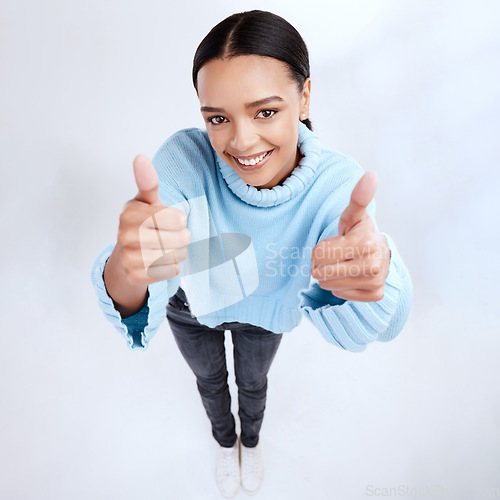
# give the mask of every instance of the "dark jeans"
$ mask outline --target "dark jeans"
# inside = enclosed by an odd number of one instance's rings
[[[226,329],[231,331],[233,345],[235,377],[238,390],[239,415],[241,426],[241,442],[249,448],[257,445],[264,414],[268,381],[267,375],[281,341],[282,333],[278,334],[250,324],[235,322],[227,322],[212,328],[200,324],[190,311],[184,291],[180,287],[176,294],[170,298],[167,308],[167,318],[176,342],[180,350],[196,377],[198,389],[207,414],[211,422],[213,436],[220,445],[226,447],[232,447],[237,439],[235,420],[230,408],[231,398],[227,381],[228,377],[224,342]]]

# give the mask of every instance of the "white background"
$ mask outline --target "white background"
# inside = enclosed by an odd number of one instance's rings
[[[462,498],[492,498],[487,489],[500,488],[500,443],[498,261],[500,63],[500,5],[497,1],[395,0],[211,2],[28,0],[2,0],[0,7],[1,247],[2,316],[0,446],[0,497],[5,499],[96,500],[220,499],[214,480],[215,444],[192,374],[178,351],[166,320],[145,352],[132,352],[101,312],[88,275],[99,250],[116,238],[118,218],[124,203],[136,194],[131,161],[138,152],[152,157],[162,142],[177,129],[203,125],[191,79],[191,64],[195,48],[212,26],[234,12],[258,7],[282,15],[300,31],[310,50],[313,86],[311,117],[322,144],[354,157],[367,170],[378,170],[377,217],[379,228],[392,236],[412,275],[415,293],[411,315],[403,332],[393,342],[370,344],[364,353],[353,354],[329,345],[306,319],[284,338],[269,375],[268,401],[261,436],[267,475],[257,499],[357,499],[401,485],[411,497],[451,498],[424,487],[462,488]],[[230,376],[233,404],[236,394],[232,368]]]

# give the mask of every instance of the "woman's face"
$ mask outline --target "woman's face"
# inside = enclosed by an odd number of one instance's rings
[[[286,179],[297,165],[301,156],[297,147],[298,141],[298,123],[309,116],[310,79],[306,80],[303,91],[299,93],[297,83],[291,79],[287,65],[273,58],[251,55],[246,55],[223,60],[219,59],[213,60],[202,66],[197,77],[198,94],[210,141],[216,152],[247,184],[260,188],[272,188]]]

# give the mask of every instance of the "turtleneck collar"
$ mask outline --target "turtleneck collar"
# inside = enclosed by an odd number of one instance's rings
[[[265,207],[274,206],[285,202],[296,196],[310,184],[315,174],[319,162],[320,154],[320,149],[319,138],[301,122],[299,123],[298,146],[302,156],[298,164],[288,177],[284,181],[281,185],[277,185],[270,189],[258,189],[244,182],[236,172],[216,154],[216,160],[219,168],[230,190],[241,199],[249,204],[261,207]]]

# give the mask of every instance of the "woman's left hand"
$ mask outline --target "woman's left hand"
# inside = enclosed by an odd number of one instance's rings
[[[340,217],[338,229],[338,236],[327,238],[319,242],[314,248],[311,255],[312,261],[311,274],[313,278],[318,279],[318,285],[325,290],[329,290],[337,297],[347,300],[370,302],[381,300],[384,295],[384,284],[389,270],[390,256],[390,249],[387,241],[383,234],[376,230],[374,222],[367,212],[366,207],[374,197],[378,182],[377,172],[372,171],[364,174],[358,182],[352,192],[350,202]]]

